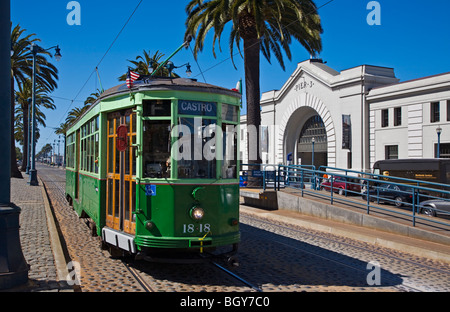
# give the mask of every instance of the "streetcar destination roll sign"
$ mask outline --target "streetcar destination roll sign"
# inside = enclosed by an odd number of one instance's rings
[[[216,116],[216,110],[217,112],[216,104],[217,103],[213,102],[193,101],[187,100],[179,100],[178,103],[178,113],[181,114],[189,115],[212,116]]]

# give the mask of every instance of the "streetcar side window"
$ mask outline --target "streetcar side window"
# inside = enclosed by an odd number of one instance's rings
[[[75,138],[74,140],[75,135],[73,134],[72,134],[67,137],[67,145],[66,152],[67,156],[66,163],[66,167],[73,168],[75,168]]]
[[[237,133],[238,125],[233,125],[222,123],[223,142],[223,146],[222,153],[223,151],[222,174],[223,179],[233,179],[237,177]]]
[[[170,126],[170,120],[144,120],[143,129],[143,176],[150,178],[170,178],[170,151],[171,147],[170,134],[171,127]]]

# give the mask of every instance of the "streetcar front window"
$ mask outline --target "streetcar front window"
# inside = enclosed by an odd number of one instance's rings
[[[171,128],[169,120],[145,120],[143,126],[143,176],[150,178],[170,178],[170,148],[171,150],[170,133]]]
[[[173,156],[177,159],[178,169],[178,178],[183,179],[212,179],[216,178],[215,136],[216,122],[214,119],[193,118],[179,118],[179,126],[178,149],[174,151],[178,154]]]

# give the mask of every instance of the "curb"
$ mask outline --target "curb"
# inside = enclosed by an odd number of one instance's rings
[[[58,281],[67,281],[67,277],[69,276],[69,272],[67,266],[66,260],[64,254],[56,225],[55,218],[51,209],[48,197],[43,181],[39,177],[41,190],[45,208],[47,223],[48,228],[50,237],[52,251],[54,256],[55,263],[57,271]],[[73,287],[72,289],[64,290],[66,292],[74,292]]]

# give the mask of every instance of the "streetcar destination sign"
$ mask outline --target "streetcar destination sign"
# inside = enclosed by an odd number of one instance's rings
[[[178,113],[181,114],[189,115],[212,116],[216,116],[217,106],[215,102],[192,101],[188,100],[179,100],[178,103]]]

